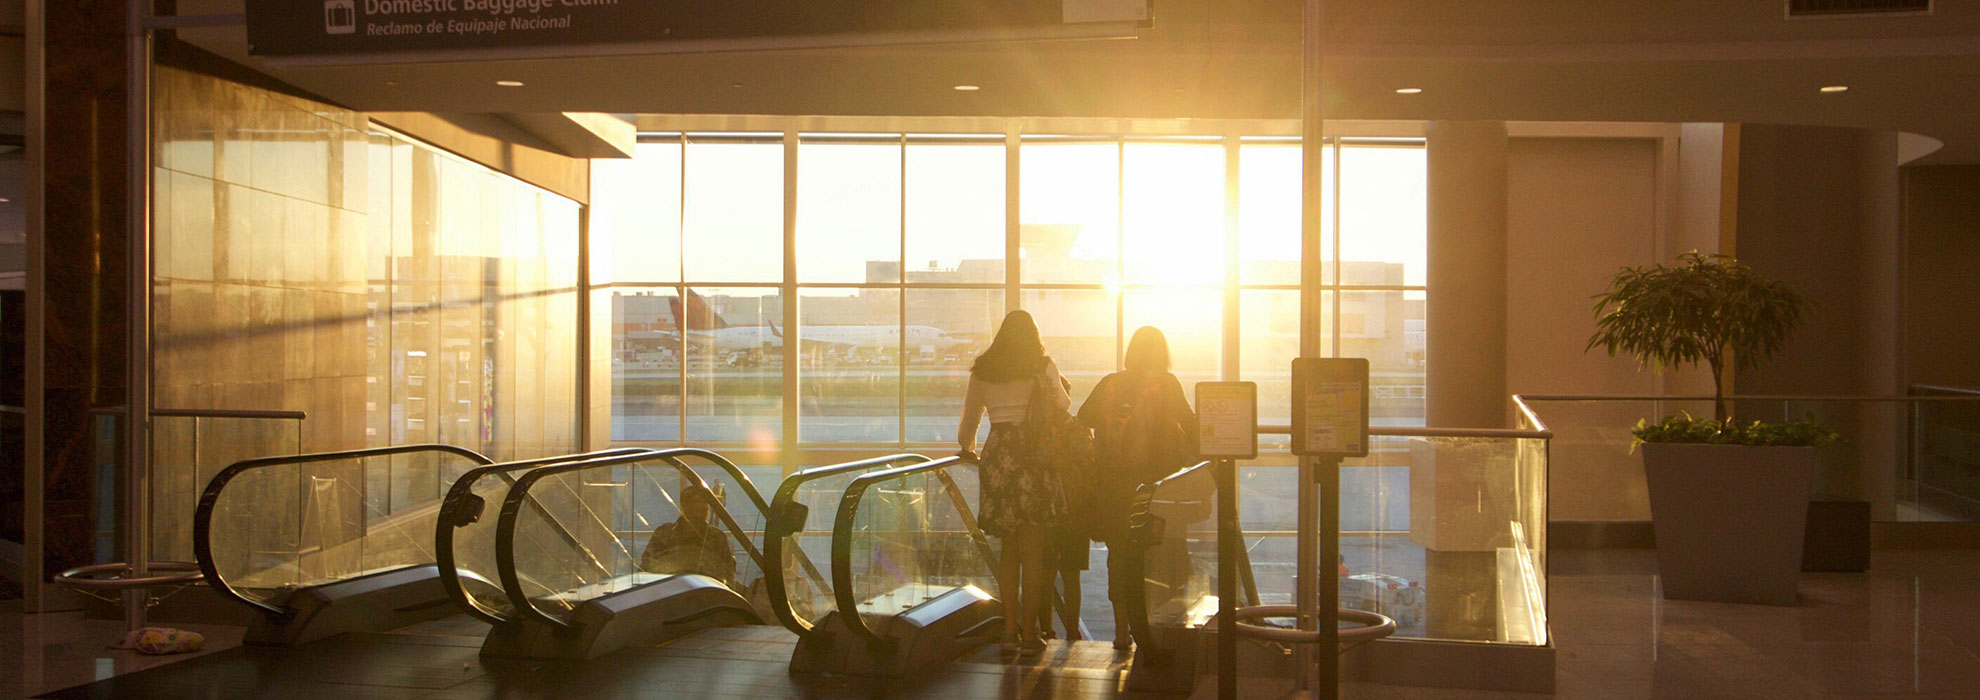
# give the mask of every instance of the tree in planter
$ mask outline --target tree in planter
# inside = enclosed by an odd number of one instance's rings
[[[1722,425],[1730,424],[1731,414],[1724,399],[1723,377],[1730,360],[1736,369],[1751,369],[1780,350],[1786,339],[1807,313],[1808,300],[1783,283],[1762,277],[1730,256],[1693,251],[1681,255],[1674,265],[1653,264],[1620,270],[1611,280],[1608,290],[1595,296],[1596,330],[1585,349],[1603,348],[1613,357],[1622,351],[1634,355],[1642,367],[1659,369],[1707,364],[1713,376],[1715,418]]]

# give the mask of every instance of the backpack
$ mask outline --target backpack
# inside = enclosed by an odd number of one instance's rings
[[[1137,484],[1159,479],[1175,469],[1181,461],[1182,429],[1168,413],[1163,398],[1165,384],[1160,381],[1150,381],[1140,388],[1121,387],[1111,392],[1099,426],[1095,431],[1095,455],[1105,455],[1108,460],[1121,467],[1113,477]]]

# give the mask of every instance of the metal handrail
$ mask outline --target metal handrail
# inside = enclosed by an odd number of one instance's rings
[[[195,558],[206,581],[225,597],[236,600],[269,616],[278,623],[292,617],[292,612],[248,598],[235,591],[218,570],[212,551],[211,541],[213,512],[222,491],[234,478],[247,471],[294,464],[355,459],[413,453],[434,452],[456,455],[482,465],[493,464],[492,460],[476,451],[445,444],[412,444],[332,452],[265,457],[238,461],[221,470],[209,482],[202,494],[194,516],[193,542]]]
[[[454,552],[455,531],[479,521],[485,505],[484,499],[473,494],[475,485],[484,476],[495,475],[511,487],[516,483],[510,472],[561,463],[614,455],[659,452],[649,448],[615,448],[584,453],[515,461],[480,467],[466,472],[456,479],[443,500],[435,530],[435,555],[442,586],[455,604],[471,616],[494,625],[508,621],[500,612],[484,604],[468,592],[461,579],[459,565]],[[559,530],[571,544],[577,545],[575,538],[559,524]],[[604,569],[604,565],[592,557],[592,565]],[[540,513],[543,506],[531,499]]]
[[[784,479],[774,496],[764,534],[764,557],[776,567],[774,572],[766,570],[765,589],[774,616],[788,629],[800,635],[808,634],[814,625],[799,616],[790,602],[788,589],[784,580],[784,540],[803,529],[809,514],[807,506],[795,501],[798,490],[803,484],[822,478],[908,462],[928,462],[928,458],[920,454],[901,453],[801,470]],[[800,547],[795,553],[795,557],[815,582],[828,583]]]
[[[1547,429],[1458,428],[1371,426],[1368,433],[1372,437],[1480,438],[1539,439],[1552,439],[1553,433]],[[1261,424],[1256,427],[1259,434],[1291,435],[1292,427],[1286,424]],[[1529,420],[1538,420],[1522,403],[1522,410],[1529,416]]]
[[[230,418],[304,420],[307,416],[304,411],[290,410],[218,409],[152,409],[149,414],[154,417]],[[123,405],[91,408],[90,413],[100,415],[122,415],[128,412]]]
[[[1960,396],[1980,396],[1980,389],[1964,387],[1954,387],[1938,385],[1912,384],[1907,389],[1914,391],[1931,391]]]
[[[1954,396],[1875,395],[1816,394],[1812,395],[1729,395],[1722,397],[1727,401],[1795,401],[1818,402],[1884,402],[1897,403],[1951,401],[1955,402],[1980,400],[1980,394],[1965,394]],[[1641,395],[1555,394],[1528,394],[1515,397],[1527,401],[1576,402],[1641,401],[1711,401],[1715,398],[1710,395]],[[1953,391],[1972,391],[1968,390],[1949,389]]]
[[[611,456],[545,466],[530,470],[517,479],[503,502],[496,534],[497,571],[505,593],[524,616],[559,629],[569,629],[572,625],[539,609],[524,590],[517,566],[515,551],[515,537],[519,513],[524,502],[529,500],[529,490],[545,477],[585,470],[637,464],[644,461],[657,460],[673,468],[695,488],[711,490],[700,476],[674,457],[693,456],[708,460],[740,474],[730,461],[710,451],[693,448],[675,448],[645,453]],[[732,537],[739,542],[761,571],[763,556],[733,519],[725,505],[711,502],[712,510],[729,530]]]
[[[840,618],[852,634],[875,647],[882,647],[888,642],[870,629],[858,611],[859,602],[853,591],[851,566],[852,530],[859,505],[867,489],[877,483],[929,471],[935,471],[964,517],[972,539],[981,549],[986,562],[994,567],[997,561],[955,485],[945,474],[948,467],[962,464],[977,466],[976,462],[959,455],[908,466],[868,473],[855,478],[848,486],[841,500],[835,521],[831,551],[831,563],[835,600],[840,612]]]

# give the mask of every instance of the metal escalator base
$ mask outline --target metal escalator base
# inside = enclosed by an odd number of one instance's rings
[[[258,615],[250,625],[243,639],[245,644],[290,646],[350,632],[384,632],[452,616],[458,613],[442,587],[436,565],[427,564],[388,570],[340,581],[297,589],[282,600],[280,606],[290,614],[284,619]]]
[[[599,657],[628,647],[658,645],[709,627],[764,623],[746,598],[714,578],[696,575],[677,575],[586,601],[574,609],[568,626],[558,626],[531,619],[516,619],[491,628],[480,651],[484,656],[543,659],[581,660]]]
[[[868,616],[867,623],[882,640],[877,644],[855,636],[839,618],[841,611],[830,612],[806,635],[799,639],[789,667],[793,673],[828,673],[853,676],[897,678],[942,667],[995,640],[1001,629],[1000,603],[972,587],[958,587],[892,616]]]
[[[1214,651],[1213,637],[1200,628],[1159,626],[1152,629],[1153,643],[1144,642],[1136,644],[1126,680],[1126,688],[1136,692],[1159,693],[1188,693],[1196,687],[1199,671],[1205,670],[1213,659]]]

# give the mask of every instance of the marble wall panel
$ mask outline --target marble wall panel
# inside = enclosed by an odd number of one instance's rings
[[[362,114],[175,68],[161,67],[157,78],[156,319],[156,392],[160,407],[303,410],[299,450],[317,451],[439,440],[502,456],[575,449],[576,297],[548,286],[576,284],[576,247],[552,239],[575,236],[580,212],[576,204],[370,125]],[[163,461],[156,482],[169,499],[195,484]],[[351,520],[341,515],[324,522],[329,531],[341,531]],[[350,469],[319,474],[342,479]]]

